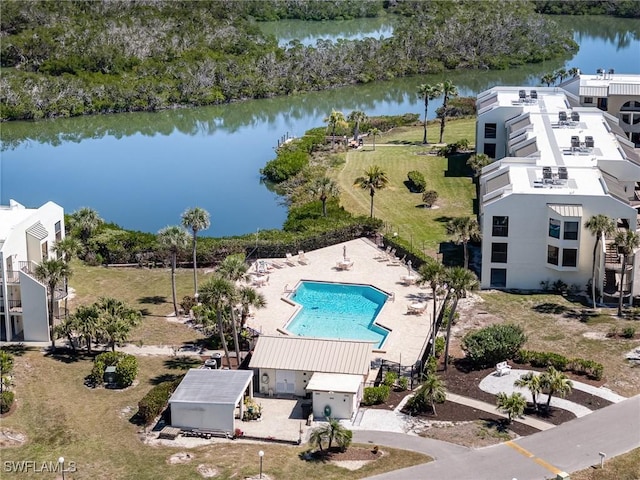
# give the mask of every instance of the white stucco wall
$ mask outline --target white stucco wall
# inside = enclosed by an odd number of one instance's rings
[[[48,317],[48,308],[46,287],[25,273],[20,272],[20,282],[23,310],[22,318],[24,331],[24,341],[36,341],[49,342],[50,340]]]
[[[298,396],[305,396],[307,384],[314,372],[292,371],[282,371],[278,372],[273,369],[259,369],[258,381],[259,383],[259,393],[267,395],[270,391],[274,394],[278,394],[277,383],[277,378],[285,376],[290,379],[293,378],[294,388],[293,392],[285,392]],[[268,378],[266,382],[264,380],[265,373]],[[284,391],[280,393],[285,393]]]
[[[325,418],[325,407],[329,406],[331,410],[331,417],[337,419],[350,419],[355,411],[354,407],[356,394],[351,393],[329,392],[323,392],[315,391],[312,396],[313,404],[313,412],[314,418]]]
[[[235,428],[235,407],[230,405],[223,405],[203,403],[181,402],[171,402],[171,425],[175,427],[187,429],[220,430],[232,433]]]

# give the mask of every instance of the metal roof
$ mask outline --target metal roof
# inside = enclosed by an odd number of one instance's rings
[[[636,96],[640,96],[640,83],[611,83],[609,86],[609,95],[615,95]]]
[[[564,217],[582,217],[583,214],[582,205],[577,205],[555,204],[548,204],[549,208],[550,208],[555,212]]]
[[[339,374],[318,372],[313,374],[306,387],[306,391],[338,392],[336,393],[357,393],[363,381],[363,377],[359,375]]]
[[[200,369],[190,369],[170,398],[169,403],[205,403],[214,404],[237,405],[253,378],[253,372],[249,370],[222,370]]]
[[[259,337],[250,362],[250,368],[265,368],[283,370],[334,373],[341,373],[359,375],[366,375],[370,368],[370,358],[372,351],[373,343],[360,341],[347,341],[291,336],[263,336]]]
[[[26,233],[40,240],[44,240],[49,235],[46,229],[40,221],[38,221],[33,225],[26,230]]]

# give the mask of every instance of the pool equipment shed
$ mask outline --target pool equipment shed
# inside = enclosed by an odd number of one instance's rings
[[[360,384],[365,381],[369,373],[373,343],[360,341],[335,340],[293,336],[270,336],[262,335],[258,339],[250,361],[250,366],[257,374],[258,389],[260,393],[271,395],[293,395],[303,397],[310,393],[307,387],[313,375],[317,373],[354,375],[360,377]]]
[[[321,418],[350,419],[357,411],[362,398],[363,386],[362,377],[358,375],[340,374],[314,373],[307,386],[307,391],[312,392],[313,410],[314,418]]]
[[[187,373],[169,400],[171,412],[171,426],[183,429],[196,429],[200,430],[226,432],[233,435],[235,429],[235,418],[242,418],[244,411],[244,396],[253,397],[253,372],[249,370],[229,370],[191,369]]]

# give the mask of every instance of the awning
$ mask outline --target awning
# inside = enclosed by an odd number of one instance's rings
[[[317,372],[314,373],[306,387],[306,391],[338,392],[336,393],[357,393],[363,381],[363,376],[359,375],[343,374],[336,374]]]
[[[26,233],[30,235],[39,240],[44,240],[48,235],[47,231],[40,221],[38,221],[33,225],[26,230]]]
[[[551,204],[550,204],[548,204],[549,208],[559,215],[563,217],[582,217],[583,213],[582,206],[580,205]]]

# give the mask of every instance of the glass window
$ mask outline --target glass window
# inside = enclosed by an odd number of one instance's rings
[[[491,256],[491,263],[507,263],[507,243],[492,243]]]
[[[62,239],[61,228],[61,222],[59,221],[55,223],[55,236],[56,242],[60,241]]]
[[[549,218],[549,236],[555,238],[559,239],[560,237],[560,221],[556,219],[551,218],[550,220]]]
[[[492,235],[499,237],[507,237],[508,233],[509,217],[507,216],[493,216]]]
[[[495,158],[496,156],[496,144],[494,143],[484,143],[484,153],[491,158]]]
[[[563,249],[562,266],[565,267],[577,267],[577,249]]]
[[[627,124],[630,124],[631,122],[631,118],[630,114],[622,114],[621,117],[622,121]]]
[[[497,130],[497,124],[495,123],[486,123],[484,129],[484,134],[485,138],[496,138]]]
[[[564,224],[564,231],[563,238],[566,240],[577,240],[578,238],[579,222],[571,221],[565,221]]]
[[[558,265],[559,253],[559,248],[554,246],[549,245],[548,250],[547,263],[555,265]]]
[[[506,269],[500,268],[495,269],[491,269],[490,276],[490,287],[495,288],[506,288]]]
[[[587,104],[593,104],[593,97],[584,97],[584,103]]]

